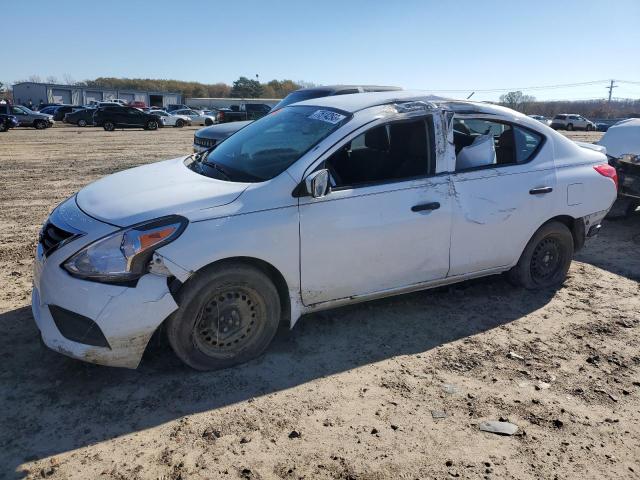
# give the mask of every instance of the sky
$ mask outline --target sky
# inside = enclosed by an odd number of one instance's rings
[[[10,1],[3,8],[3,41],[0,80],[6,84],[25,79],[32,75],[80,80],[99,77],[160,78],[230,84],[239,77],[303,80],[317,84],[377,84],[424,90],[445,96],[463,98],[472,93],[476,100],[495,100],[505,91],[484,91],[520,89],[540,100],[604,98],[608,94],[606,80],[620,79],[613,97],[640,98],[640,0],[539,0],[530,3],[511,0],[409,0],[238,1],[152,0]],[[531,87],[585,83],[601,80],[594,84],[526,90]]]

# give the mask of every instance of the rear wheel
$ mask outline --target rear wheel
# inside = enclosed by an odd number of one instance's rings
[[[586,131],[590,131],[592,130],[592,126],[589,124],[587,124],[586,129]]]
[[[204,123],[205,123],[206,126],[210,126],[213,125],[214,122],[209,118],[207,118]]]
[[[145,128],[147,130],[156,130],[158,127],[158,122],[154,120],[150,120],[146,123]]]
[[[46,127],[47,126],[45,121],[43,120],[35,120],[33,126],[37,129],[45,129]]]
[[[574,129],[574,128],[573,124],[569,123],[566,127],[567,130],[569,131],[573,131]]]
[[[111,121],[105,121],[103,125],[104,130],[110,132],[115,130],[115,124]]]
[[[254,267],[242,264],[232,264],[219,267],[212,267],[197,273],[179,292],[177,302],[181,307],[167,320],[167,334],[169,342],[176,354],[184,363],[197,370],[212,370],[225,368],[248,361],[258,356],[267,348],[278,328],[281,312],[279,297],[276,288],[267,275]]]
[[[185,125],[185,124],[184,120],[180,119],[178,119],[175,124],[176,127],[181,128]]]
[[[82,119],[80,119],[79,121],[78,119],[77,125],[80,127],[86,127],[87,123],[86,120]]]
[[[0,122],[0,132],[4,132],[8,131],[8,128],[5,122]]]
[[[542,226],[533,236],[525,248],[516,266],[511,269],[507,275],[511,282],[529,289],[539,289],[557,287],[561,285],[565,279],[572,260],[574,245],[572,234],[565,224],[553,221]]]

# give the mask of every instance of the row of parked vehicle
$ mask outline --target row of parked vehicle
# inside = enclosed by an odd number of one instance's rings
[[[594,122],[578,114],[572,114],[564,113],[562,114],[557,114],[551,119],[541,115],[528,115],[531,117],[557,130],[565,130],[570,131],[577,130],[606,132],[608,128],[620,120],[611,120]]]

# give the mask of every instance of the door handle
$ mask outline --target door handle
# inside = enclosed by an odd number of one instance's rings
[[[432,202],[430,203],[422,204],[411,207],[411,211],[415,212],[430,210],[435,210],[440,208],[440,203],[438,202]]]
[[[532,189],[528,192],[532,195],[542,194],[549,193],[553,191],[553,188],[551,187],[541,187],[539,188]]]

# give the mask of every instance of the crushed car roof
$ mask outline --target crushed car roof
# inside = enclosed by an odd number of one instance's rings
[[[455,100],[433,95],[423,91],[387,91],[383,92],[362,93],[324,97],[302,101],[293,105],[301,105],[333,108],[352,113],[368,108],[387,104],[414,101],[430,102],[451,110],[461,112],[465,111],[490,114],[519,114],[503,107],[486,103]]]

